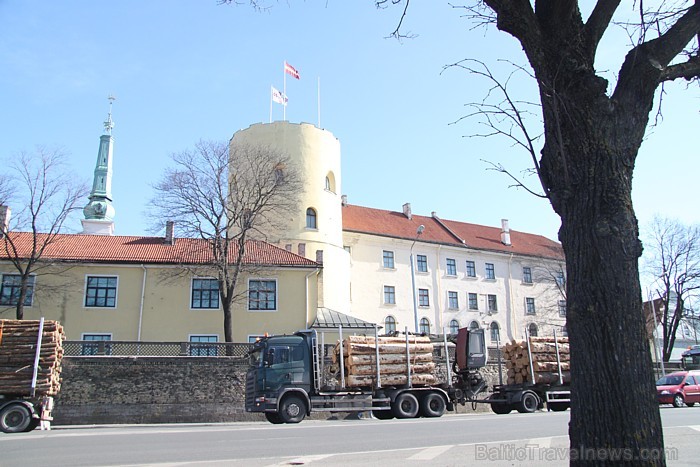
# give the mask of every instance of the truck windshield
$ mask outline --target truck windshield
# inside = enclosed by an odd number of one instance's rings
[[[262,362],[262,349],[261,347],[257,347],[253,349],[252,349],[249,354],[249,365],[252,367],[260,367]]]

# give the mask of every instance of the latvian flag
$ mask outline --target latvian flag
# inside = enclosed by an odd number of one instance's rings
[[[284,66],[284,72],[299,80],[300,76],[299,72],[285,61]]]

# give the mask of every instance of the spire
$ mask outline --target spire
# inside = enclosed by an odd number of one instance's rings
[[[112,205],[112,196],[111,192],[113,147],[114,139],[111,134],[114,124],[112,120],[112,103],[116,98],[112,95],[108,95],[109,111],[107,119],[104,123],[105,134],[100,137],[100,142],[94,174],[93,184],[88,203],[83,210],[85,219],[82,220],[83,228],[83,233],[92,234],[112,235],[114,230],[114,217],[115,211]]]

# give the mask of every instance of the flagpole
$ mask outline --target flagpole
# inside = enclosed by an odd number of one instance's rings
[[[273,99],[273,88],[271,85],[270,96],[270,114],[269,123],[272,123],[272,117]]]
[[[320,130],[321,126],[321,113],[320,92],[320,76],[318,77],[317,86],[317,101],[318,121],[318,127]]]
[[[287,96],[286,89],[286,60],[283,66],[283,90],[284,96]],[[286,105],[284,105],[283,112],[283,121],[286,121]]]

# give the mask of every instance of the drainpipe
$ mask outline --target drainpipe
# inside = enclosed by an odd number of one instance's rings
[[[436,268],[437,274],[437,286],[438,294],[435,298],[436,310],[436,334],[440,334],[440,330],[444,329],[444,308],[441,308],[441,299],[444,300],[445,298],[442,294],[441,268],[440,253],[442,245],[438,245],[437,252]]]
[[[141,341],[142,326],[143,312],[145,297],[145,287],[146,285],[147,271],[146,267],[143,263],[141,266],[143,270],[142,288],[141,295],[139,311],[139,316],[137,337],[137,341]]]
[[[515,317],[515,313],[512,304],[512,265],[513,253],[510,253],[508,261],[507,296],[507,304],[508,312],[506,316],[507,326],[507,333],[509,340],[513,340],[513,332],[517,324]]]
[[[305,314],[306,327],[308,330],[309,324],[309,290],[308,292],[309,284],[309,278],[314,274],[318,275],[320,272],[319,268],[316,268],[315,271],[311,271],[310,273],[305,276],[305,305],[306,309]]]

